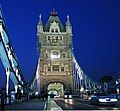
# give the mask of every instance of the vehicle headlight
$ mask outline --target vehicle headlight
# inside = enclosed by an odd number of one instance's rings
[[[88,100],[91,100],[92,97],[89,97]]]
[[[99,99],[99,102],[106,102],[106,100],[104,99]]]
[[[67,98],[67,95],[64,95],[65,98]]]
[[[115,102],[118,100],[115,98],[114,98],[109,101]]]
[[[37,92],[35,92],[35,96],[36,96],[40,93]]]
[[[69,98],[72,98],[72,95],[69,95]]]

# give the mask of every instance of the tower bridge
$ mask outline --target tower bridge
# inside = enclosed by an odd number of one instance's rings
[[[26,85],[27,83],[23,77],[23,75],[19,66],[19,63],[13,49],[12,44],[10,40],[6,25],[5,24],[1,10],[0,12],[0,58],[6,71],[6,75],[7,79],[6,84],[6,92],[8,95],[9,83],[9,79],[11,79],[15,87],[15,91],[16,93],[19,86],[22,90],[29,87],[32,89],[33,93],[38,92],[38,93],[47,92],[51,93],[51,92],[55,91],[62,96],[65,91],[69,91],[76,95],[83,92],[84,91],[93,91],[97,89],[101,89],[102,85],[99,83],[93,80],[85,73],[77,62],[74,55],[72,39],[73,39],[72,27],[69,16],[67,14],[67,20],[65,25],[64,26],[58,16],[57,12],[54,9],[50,14],[50,16],[46,24],[44,25],[42,21],[41,15],[39,16],[39,20],[37,28],[38,44],[38,48],[40,52],[40,55],[38,61],[37,69],[33,79],[29,85]],[[108,83],[108,86],[112,85],[116,86],[120,85],[120,73],[118,73],[113,79],[113,80]]]
[[[50,16],[46,24],[44,26],[42,20],[41,15],[40,15],[38,24],[37,29],[38,40],[40,41],[38,43],[40,54],[37,69],[34,81],[33,82],[32,87],[36,87],[35,91],[38,91],[39,93],[48,91],[48,86],[55,87],[50,85],[54,83],[59,83],[63,85],[63,89],[62,87],[63,92],[67,90],[68,90],[74,94],[78,94],[80,91],[85,90],[92,90],[99,89],[101,88],[101,84],[94,81],[89,77],[85,74],[77,62],[74,55],[72,44],[73,46],[72,39],[73,39],[72,26],[70,22],[69,16],[67,14],[67,20],[65,25],[64,26],[58,16],[57,12],[54,9],[50,14]],[[50,91],[50,87],[49,88]]]

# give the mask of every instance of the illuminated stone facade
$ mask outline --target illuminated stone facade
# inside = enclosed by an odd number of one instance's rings
[[[40,57],[39,59],[37,73],[40,84],[40,91],[46,91],[49,84],[52,83],[62,83],[64,86],[64,90],[69,90],[73,91],[73,73],[72,75],[73,69],[73,64],[72,51],[71,53],[72,47],[72,27],[69,20],[69,16],[67,16],[67,19],[66,26],[64,27],[57,14],[58,13],[53,10],[50,14],[50,16],[46,24],[47,25],[43,25],[41,18],[41,15],[37,28],[37,34],[39,39],[39,43]]]

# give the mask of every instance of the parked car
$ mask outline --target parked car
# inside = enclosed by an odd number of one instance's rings
[[[108,95],[105,93],[94,93],[90,99],[90,103],[92,104],[101,105],[115,105],[118,100],[116,96],[114,95]]]
[[[71,99],[72,97],[72,93],[71,95],[70,91],[65,91],[64,96],[65,99]]]

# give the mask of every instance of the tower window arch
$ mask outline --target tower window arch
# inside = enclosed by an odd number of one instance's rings
[[[59,65],[53,65],[52,67],[53,71],[59,71]]]
[[[52,50],[51,57],[52,59],[59,58],[60,58],[60,52],[56,50],[54,50],[53,52]]]
[[[65,71],[65,67],[62,66],[61,69],[62,73],[63,72]]]
[[[56,27],[55,32],[58,33],[58,28],[57,29]]]
[[[44,57],[47,58],[48,58],[48,53],[44,53]]]
[[[54,28],[53,29],[52,27],[51,32],[54,33]]]
[[[66,58],[67,56],[66,52],[65,54],[64,52],[62,55],[63,58]]]
[[[49,65],[47,68],[47,71],[51,71],[51,67]]]
[[[52,54],[58,56],[59,54],[59,52],[57,51],[53,51]]]

